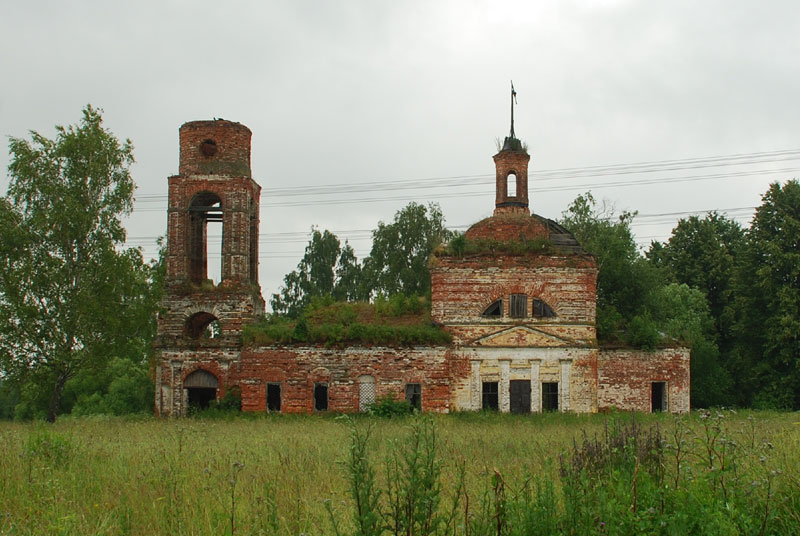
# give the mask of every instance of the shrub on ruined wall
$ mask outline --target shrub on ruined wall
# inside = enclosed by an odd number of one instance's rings
[[[429,302],[422,297],[397,295],[387,298],[379,297],[374,304],[334,302],[331,298],[314,299],[297,319],[291,319],[285,316],[276,314],[267,315],[257,323],[243,327],[243,342],[250,345],[299,344],[317,344],[329,346],[363,345],[388,346],[445,345],[451,343],[452,337],[439,327],[433,325],[430,319]]]

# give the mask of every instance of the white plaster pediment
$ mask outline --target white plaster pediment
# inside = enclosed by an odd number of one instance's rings
[[[525,347],[547,347],[570,346],[575,344],[573,341],[567,340],[528,326],[514,326],[478,339],[472,344],[479,346]]]

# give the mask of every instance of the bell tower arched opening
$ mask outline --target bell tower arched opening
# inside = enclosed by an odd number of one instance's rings
[[[185,326],[185,335],[192,339],[215,339],[221,335],[221,326],[217,317],[210,313],[206,312],[199,312],[190,316],[187,320]]]
[[[189,273],[191,282],[199,284],[208,279],[217,282],[221,281],[222,269],[221,270],[223,245],[223,211],[222,202],[219,196],[211,192],[201,192],[194,196],[189,205],[189,243],[188,247],[190,268]],[[219,262],[209,272],[208,258]]]
[[[507,196],[510,198],[517,198],[517,177],[516,172],[512,171],[507,175]]]

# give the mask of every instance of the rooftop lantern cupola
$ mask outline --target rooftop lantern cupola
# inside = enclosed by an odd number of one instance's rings
[[[529,215],[528,186],[528,164],[530,156],[520,140],[516,137],[514,129],[514,105],[516,101],[516,92],[511,82],[511,126],[509,136],[505,137],[502,149],[493,157],[496,168],[496,201],[494,214],[513,213],[519,213]]]

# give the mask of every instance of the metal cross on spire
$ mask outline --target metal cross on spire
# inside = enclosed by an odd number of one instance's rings
[[[513,85],[513,79],[511,82],[511,124],[510,137],[515,139],[514,122],[514,105],[516,102],[516,92]]]

